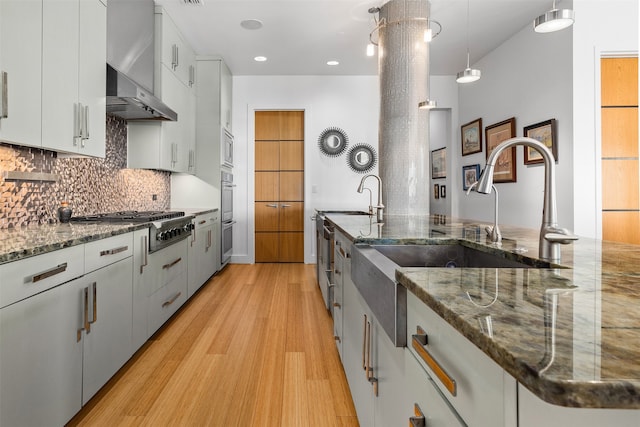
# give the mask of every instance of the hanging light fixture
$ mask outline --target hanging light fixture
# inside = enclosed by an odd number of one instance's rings
[[[533,23],[535,32],[541,33],[545,33],[557,31],[564,29],[570,26],[574,23],[574,11],[571,9],[557,9],[556,7],[555,0],[553,0],[553,5],[551,10],[537,17]]]
[[[461,83],[468,83],[476,81],[480,79],[481,75],[481,71],[478,69],[474,69],[470,68],[469,40],[469,0],[468,0],[467,9],[467,64],[465,69],[457,74],[456,82]]]

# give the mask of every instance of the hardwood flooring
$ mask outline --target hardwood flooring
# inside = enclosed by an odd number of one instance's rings
[[[349,389],[333,338],[332,320],[324,306],[315,278],[315,265],[293,264],[256,264],[252,265],[230,265],[212,279],[165,324],[70,422],[69,426],[251,426],[283,427],[320,426],[358,426]]]

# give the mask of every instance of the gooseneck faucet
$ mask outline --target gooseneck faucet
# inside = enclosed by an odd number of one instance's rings
[[[374,207],[376,210],[376,214],[377,222],[383,222],[383,214],[384,206],[382,202],[382,183],[381,179],[376,175],[370,174],[363,177],[357,189],[357,193],[362,193],[365,188],[364,184],[367,178],[372,177],[376,178],[378,183],[378,200],[376,206],[369,206],[370,213],[372,213]]]
[[[534,139],[526,137],[516,137],[504,141],[494,148],[489,157],[485,168],[479,178],[476,191],[485,194],[490,194],[493,183],[493,174],[496,161],[502,152],[506,149],[518,145],[522,145],[536,149],[544,159],[545,171],[545,179],[543,209],[543,214],[539,240],[539,257],[552,262],[560,262],[561,257],[560,244],[568,244],[579,238],[566,229],[558,227],[557,220],[557,205],[555,179],[555,159],[548,147]]]

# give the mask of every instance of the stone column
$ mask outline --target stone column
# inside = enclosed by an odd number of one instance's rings
[[[428,111],[418,109],[418,104],[428,98],[429,90],[429,44],[424,42],[424,32],[427,27],[426,20],[429,16],[429,2],[425,0],[392,0],[382,6],[379,13],[379,19],[382,24],[379,30],[378,55],[381,99],[379,125],[379,170],[383,185],[383,194],[386,214],[428,214],[430,191],[429,179],[430,169],[429,130]]]

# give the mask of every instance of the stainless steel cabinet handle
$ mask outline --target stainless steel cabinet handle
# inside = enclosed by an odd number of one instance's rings
[[[174,266],[180,262],[181,262],[182,258],[181,257],[177,259],[170,263],[166,264],[162,266],[162,269],[169,269]]]
[[[128,246],[123,246],[117,248],[105,250],[100,252],[100,256],[114,255],[115,254],[123,252],[128,250]]]
[[[200,225],[202,225],[206,223],[206,220],[202,220],[197,223]]]
[[[89,106],[84,106],[83,110],[83,122],[84,134],[81,142],[81,146],[84,147],[85,145],[85,141],[89,139],[90,137],[90,132],[89,111]]]
[[[341,338],[339,336],[335,335],[334,337],[334,341],[335,339],[338,343],[341,342]]]
[[[81,126],[82,122],[81,117],[81,106],[79,103],[75,103],[74,106],[74,128],[73,145],[76,146],[78,145],[78,139],[81,138]]]
[[[409,425],[412,427],[426,427],[426,420],[424,415],[417,403],[414,403],[414,416],[410,417],[409,420]]]
[[[283,208],[291,207],[293,205],[287,204],[283,204],[282,207]]]
[[[362,355],[362,367],[365,372],[367,367],[366,364],[366,356],[365,358],[366,353],[366,349],[367,345],[366,341],[367,335],[367,316],[368,315],[364,314],[363,334]]]
[[[334,302],[333,305],[333,307],[340,308],[341,308],[341,307],[340,303],[336,302]]]
[[[80,342],[82,338],[82,331],[89,330],[90,326],[88,318],[89,318],[88,309],[89,304],[88,297],[88,288],[84,288],[81,295],[82,299],[83,309],[82,307],[83,314],[83,318],[81,327],[77,331],[77,342]]]
[[[436,361],[426,348],[428,344],[428,337],[424,329],[417,325],[417,333],[412,336],[412,346],[421,358],[435,374],[452,396],[456,396],[457,392],[457,386],[456,382],[444,369],[437,360]]]
[[[144,267],[148,265],[148,236],[143,234],[142,239],[142,256],[143,260],[140,266],[140,274],[142,274],[144,269]]]
[[[208,230],[207,239],[208,239],[207,244],[207,248],[206,246],[205,251],[209,251],[208,250],[212,245],[212,230]]]
[[[267,207],[276,208],[279,206],[276,204],[266,204]]]
[[[66,263],[62,263],[57,266],[34,275],[29,279],[25,282],[30,282],[35,283],[66,271],[68,264]]]
[[[92,288],[92,300],[93,298],[92,305],[92,320],[88,321],[89,324],[95,323],[97,320],[97,283],[93,282],[91,286]]]
[[[172,46],[172,63],[171,61],[172,69],[175,71],[177,67],[178,63],[177,62],[177,46],[178,45],[174,44]]]
[[[342,274],[340,270],[336,269],[335,270],[335,275],[340,276]]]
[[[196,241],[196,234],[195,227],[192,227],[191,232],[192,239],[191,242],[191,246],[193,246]]]
[[[189,68],[189,86],[192,87],[195,81],[195,67],[192,65],[190,65]]]
[[[373,368],[371,362],[371,348],[373,344],[371,337],[371,323],[367,321],[367,329],[366,333],[367,337],[366,342],[367,340],[367,361],[366,365],[367,379],[370,382],[374,389],[374,395],[378,397],[378,379],[374,375]]]
[[[168,300],[161,304],[163,308],[170,306],[174,302],[181,296],[181,292],[178,292],[178,293]]]
[[[0,83],[1,87],[0,92],[0,118],[8,118],[8,73],[3,70],[0,74]]]

